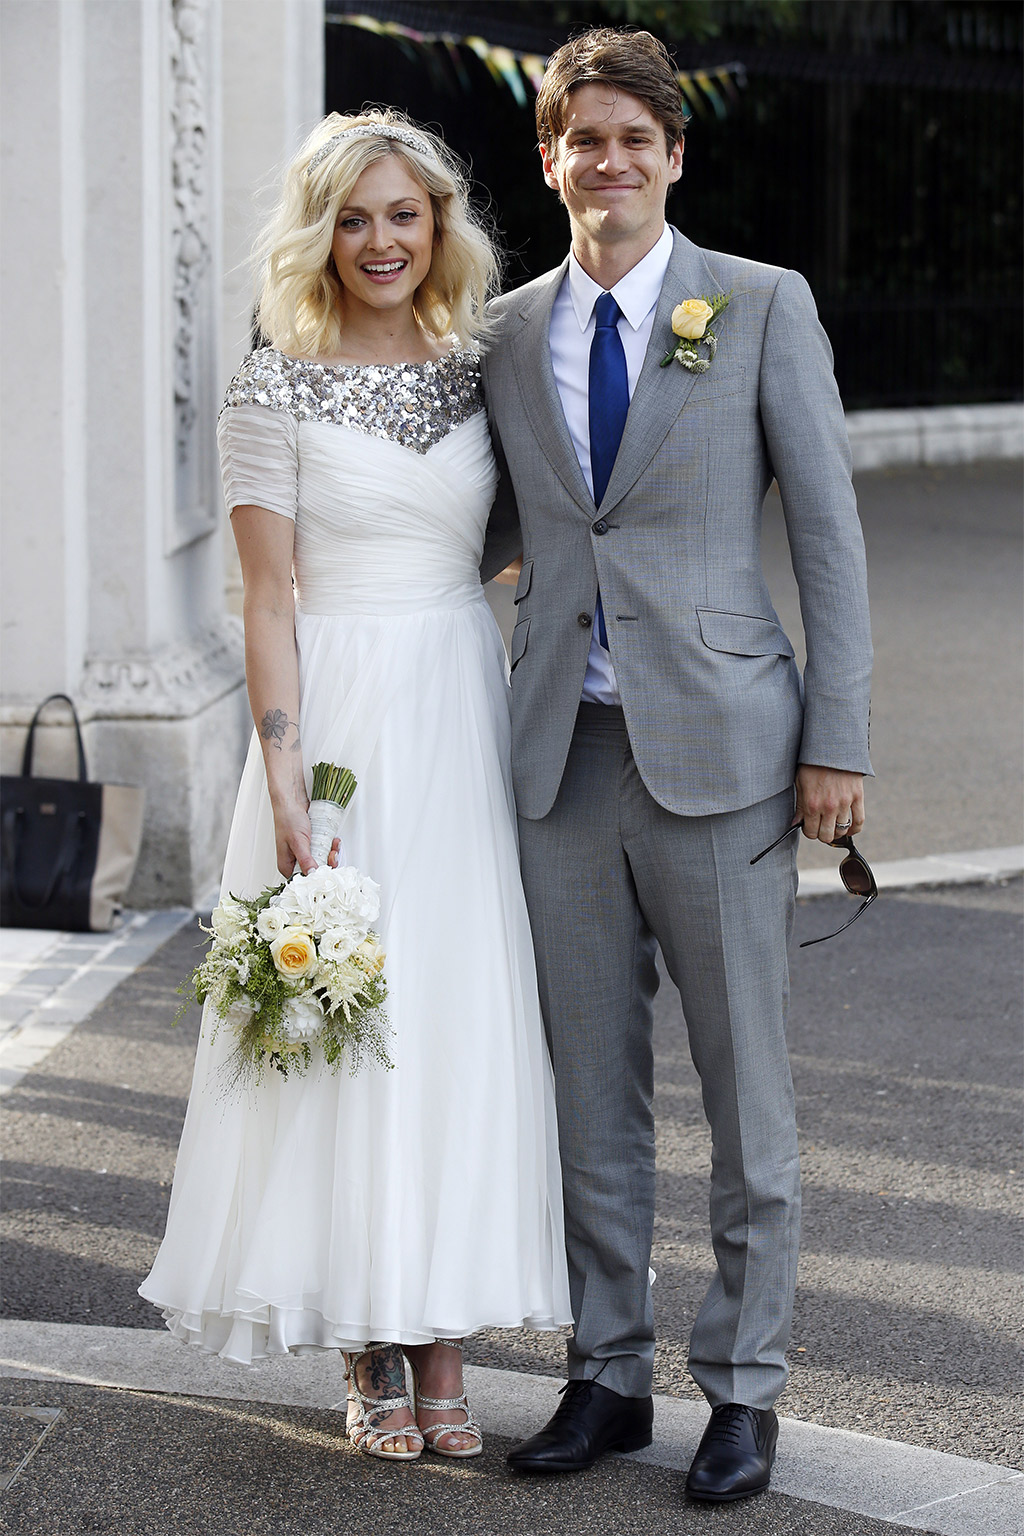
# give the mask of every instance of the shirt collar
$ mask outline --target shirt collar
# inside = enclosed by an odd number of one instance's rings
[[[671,228],[666,224],[659,239],[648,253],[610,290],[626,320],[634,331],[638,330],[657,303],[664,283],[673,245]],[[570,297],[581,332],[586,330],[591,321],[595,305],[603,290],[583,269],[574,254],[570,250],[568,276]]]

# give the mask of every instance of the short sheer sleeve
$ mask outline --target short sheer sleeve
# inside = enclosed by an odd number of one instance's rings
[[[293,415],[261,405],[226,405],[218,419],[217,436],[225,501],[229,512],[239,505],[258,505],[295,520],[297,507],[297,420]]]

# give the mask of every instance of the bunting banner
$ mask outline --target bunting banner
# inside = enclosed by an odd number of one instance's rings
[[[472,85],[459,49],[467,49],[479,59],[496,83],[509,89],[518,105],[525,108],[529,103],[526,86],[538,92],[548,61],[541,55],[521,52],[489,42],[480,36],[418,31],[412,28],[366,15],[329,12],[326,19],[329,24],[352,26],[395,41],[409,56],[422,58],[437,83],[441,83],[438,48],[443,50],[462,89],[469,91]],[[736,100],[738,88],[746,85],[746,72],[743,63],[733,61],[710,69],[677,73],[687,116],[725,118],[729,103]]]

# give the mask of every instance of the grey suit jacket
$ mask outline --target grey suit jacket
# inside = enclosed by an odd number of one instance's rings
[[[483,361],[484,382],[503,485],[491,517],[482,572],[488,578],[522,550],[524,562],[511,649],[514,787],[520,814],[535,820],[550,811],[562,778],[586,668],[596,595],[600,584],[611,653],[635,761],[649,791],[667,809],[686,816],[727,811],[767,798],[792,783],[798,761],[868,773],[868,710],[871,657],[863,544],[850,475],[851,460],[831,354],[807,284],[799,274],[700,249],[673,230],[673,249],[649,345],[605,497],[596,508],[570,440],[552,370],[548,340],[551,311],[566,265],[493,302],[495,337]],[[761,505],[774,476],[780,487],[808,647],[803,681],[763,580],[760,558]],[[716,322],[718,353],[703,376],[659,363],[672,343],[671,312],[682,299],[721,292],[733,295]]]

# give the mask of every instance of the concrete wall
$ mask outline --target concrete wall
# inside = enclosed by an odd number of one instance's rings
[[[3,646],[0,655],[0,758],[5,772],[16,768],[31,711],[47,692],[66,691],[79,704],[93,776],[145,785],[147,805],[142,856],[129,900],[136,905],[194,901],[217,878],[249,722],[244,691],[240,628],[225,609],[225,523],[213,435],[219,400],[248,339],[237,262],[250,237],[252,184],[294,146],[322,108],[322,7],[318,0],[5,0],[0,10],[0,127],[4,162],[0,379],[4,431],[2,473]],[[39,768],[71,765],[67,730],[55,724],[45,731]]]

